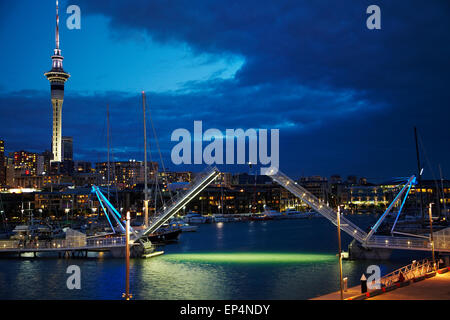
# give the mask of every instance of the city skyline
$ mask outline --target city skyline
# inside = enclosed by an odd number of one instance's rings
[[[422,8],[418,2],[412,2],[405,15],[397,15],[405,8],[399,4],[384,4],[383,30],[373,32],[365,29],[365,3],[334,12],[333,4],[323,8],[307,2],[258,5],[250,1],[229,8],[202,6],[200,1],[192,10],[214,18],[215,24],[209,25],[207,19],[193,20],[189,11],[175,10],[168,12],[157,1],[151,4],[135,1],[134,6],[142,8],[141,14],[130,20],[121,4],[109,5],[79,1],[82,12],[82,29],[70,31],[64,26],[62,30],[67,69],[75,76],[66,93],[63,136],[74,137],[74,159],[95,162],[106,160],[106,104],[110,104],[112,145],[117,160],[143,159],[143,147],[140,90],[146,90],[167,167],[171,170],[202,170],[187,166],[177,167],[170,162],[170,133],[177,128],[192,128],[194,120],[201,120],[216,128],[280,128],[280,169],[294,176],[324,175],[329,177],[334,174],[363,176],[380,179],[417,173],[413,128],[417,125],[425,151],[421,149],[426,177],[438,176],[437,165],[441,163],[445,177],[450,151],[445,146],[450,137],[446,127],[449,116],[446,85],[450,67],[445,58],[449,50],[448,41],[437,41],[448,36],[447,22],[443,20],[430,31],[427,22],[440,17],[439,7]],[[9,74],[8,81],[0,80],[0,138],[5,140],[8,152],[22,150],[41,152],[48,149],[51,129],[48,83],[41,77],[47,66],[54,28],[54,1],[25,2],[20,4],[1,5],[0,39],[12,50],[2,50],[1,67]],[[249,18],[241,8],[255,8],[252,26],[244,24]],[[307,30],[306,20],[322,18],[316,30]],[[245,166],[221,166],[227,172],[247,171]],[[6,24],[11,24],[19,32],[13,38],[5,31]],[[276,14],[286,15],[292,9],[287,21],[276,23]],[[271,29],[264,25],[264,18],[275,21]],[[348,25],[336,25],[338,18],[348,19]],[[427,10],[427,16],[417,14],[418,8]],[[151,139],[150,146],[156,159],[155,144]],[[391,30],[398,24],[408,26],[404,29]],[[228,39],[225,27],[229,28],[233,39]],[[356,39],[338,35],[352,33]],[[69,3],[61,0],[61,7],[66,8]],[[226,25],[222,26],[218,17],[223,17]],[[161,20],[167,14],[173,19]],[[27,48],[37,55],[29,56]],[[403,49],[414,43],[408,52]],[[296,27],[289,29],[289,21]],[[16,19],[17,15],[29,19]]]

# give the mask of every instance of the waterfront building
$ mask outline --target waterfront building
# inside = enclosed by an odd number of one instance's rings
[[[352,175],[351,175],[347,177],[347,184],[351,184],[356,185],[357,183],[357,177]]]
[[[335,174],[330,177],[330,184],[342,184],[342,179],[340,175]]]
[[[109,170],[108,169],[108,162],[102,162],[96,163],[96,172],[100,174],[102,180],[102,184],[107,184],[108,180],[108,171],[109,171],[109,178],[110,184],[116,185],[119,189],[135,187],[138,184],[144,183],[145,171],[143,161],[129,160],[130,161],[109,162]],[[158,163],[154,162],[148,162],[148,168],[149,182],[154,181],[155,175],[158,171]]]
[[[2,140],[0,140],[0,187],[6,184],[6,161],[4,151],[5,151],[4,146],[4,141]]]
[[[74,172],[77,173],[94,173],[95,171],[92,167],[91,162],[83,161],[75,161],[74,164]]]
[[[181,182],[185,182],[190,183],[193,178],[195,175],[191,172],[190,171],[180,172],[167,171],[165,172],[159,172],[159,177],[161,182],[162,181],[169,184],[174,183]]]
[[[395,190],[392,190],[393,186],[377,186],[355,185],[349,185],[348,188],[349,198],[347,203],[354,207],[361,208],[373,208],[377,207],[382,208],[389,204],[393,194],[394,194]]]
[[[51,89],[51,97],[53,112],[53,119],[52,126],[53,130],[52,135],[52,150],[53,158],[52,162],[60,162],[63,160],[62,147],[62,109],[64,98],[64,94],[65,82],[69,79],[70,75],[63,70],[63,56],[60,48],[59,29],[59,13],[58,0],[56,3],[56,20],[55,43],[54,53],[51,58],[52,60],[52,69],[48,72],[44,74],[50,83]]]
[[[72,181],[74,186],[78,187],[85,186],[89,185],[89,186],[101,184],[99,183],[102,182],[102,178],[100,174],[99,173],[89,172],[74,172],[72,176]]]
[[[258,185],[267,184],[272,184],[273,182],[271,178],[265,175],[253,175],[246,173],[239,173],[234,175],[233,175],[231,179],[231,184],[234,185],[244,185],[249,184],[254,185],[254,184]],[[255,180],[256,178],[256,182],[255,184]]]
[[[447,211],[447,217],[448,215],[448,210],[450,207],[450,180],[437,181],[433,180],[422,180],[420,189],[417,185],[412,188],[409,196],[405,204],[406,208],[416,212],[420,207],[421,197],[423,202],[423,209],[425,213],[427,217],[429,204],[433,202],[433,216],[445,216],[445,208]]]
[[[309,177],[303,177],[298,181],[300,184],[302,186],[310,192],[320,200],[327,202],[328,202],[328,196],[329,192],[328,187],[328,180],[326,177],[316,176],[311,176]]]

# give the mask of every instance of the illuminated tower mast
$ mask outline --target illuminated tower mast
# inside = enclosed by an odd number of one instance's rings
[[[52,69],[48,72],[44,74],[50,82],[51,88],[51,98],[53,109],[53,125],[52,144],[53,162],[62,162],[62,107],[64,99],[64,88],[65,82],[69,79],[70,75],[63,70],[63,57],[61,54],[59,36],[59,11],[58,0],[56,0],[56,30],[55,34],[56,48],[54,49],[54,53],[52,57]]]

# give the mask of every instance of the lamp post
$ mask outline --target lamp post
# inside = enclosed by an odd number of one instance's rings
[[[130,214],[131,213],[127,212],[126,217],[126,248],[125,252],[126,264],[126,288],[125,292],[122,296],[125,300],[129,300],[133,297],[132,296],[129,291],[129,280],[130,260],[130,254],[129,243],[130,235],[129,237],[130,221]]]
[[[429,214],[430,232],[430,240],[432,249],[432,253],[433,269],[436,270],[435,257],[435,252],[433,235],[432,220],[432,207],[433,203],[430,203],[429,208]]]
[[[342,301],[343,299],[343,284],[342,259],[341,242],[340,223],[340,206],[338,206],[337,219],[338,237],[339,265],[339,277],[340,291],[340,295]]]

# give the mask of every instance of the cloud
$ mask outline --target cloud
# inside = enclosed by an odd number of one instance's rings
[[[157,42],[184,44],[196,55],[212,54],[227,57],[242,57],[243,64],[232,79],[211,78],[204,81],[186,82],[177,91],[149,93],[149,101],[162,146],[166,151],[170,150],[170,131],[180,127],[189,129],[195,120],[202,120],[207,128],[264,128],[281,127],[281,168],[292,175],[309,174],[356,173],[376,176],[407,175],[415,171],[414,148],[411,128],[418,126],[432,161],[449,162],[450,150],[441,147],[448,144],[450,137],[448,130],[450,91],[446,88],[450,82],[450,44],[448,33],[450,22],[447,18],[450,7],[449,1],[378,1],[382,14],[382,30],[370,31],[365,27],[366,9],[373,2],[352,0],[334,1],[291,0],[264,2],[253,0],[231,0],[226,3],[202,0],[178,1],[93,1],[79,0],[82,13],[88,15],[103,15],[108,18],[115,41],[143,40],[142,33]],[[106,103],[110,104],[113,145],[118,150],[117,157],[139,158],[142,143],[139,94],[127,92],[111,92],[92,95],[68,95],[64,107],[65,129],[68,135],[80,136],[74,151],[87,158],[100,158],[104,152]],[[34,115],[48,125],[38,133],[45,140],[50,138],[48,93],[39,93],[27,100],[18,93],[0,97],[0,108],[13,105],[24,112],[22,116]],[[16,132],[12,125],[6,123],[1,132]],[[45,115],[30,107],[37,104],[46,111]],[[12,142],[19,144],[18,138],[12,138]],[[26,120],[28,126],[33,120]]]
[[[345,92],[340,93],[324,92],[300,87],[294,90],[290,85],[284,87],[241,87],[227,80],[221,80],[212,85],[208,81],[208,90],[203,91],[204,83],[192,84],[179,92],[161,93],[147,93],[149,109],[166,162],[169,162],[170,151],[174,144],[170,139],[171,133],[178,128],[185,128],[193,132],[193,121],[203,120],[205,130],[209,128],[217,128],[223,132],[227,129],[270,128],[281,129],[287,139],[292,135],[307,130],[315,130],[331,119],[341,119],[340,105],[345,104],[344,114],[357,112],[365,102],[351,93]],[[109,106],[111,139],[114,154],[117,159],[124,160],[132,158],[142,159],[143,141],[142,108],[141,95],[123,92],[106,92],[93,95],[66,94],[63,110],[63,135],[74,136],[74,152],[80,160],[103,161],[106,156],[106,123],[107,105]],[[6,115],[0,119],[1,134],[5,135],[8,151],[23,149],[40,152],[50,146],[51,132],[51,106],[48,92],[31,91],[27,93],[23,91],[0,95],[0,106]],[[150,144],[154,159],[158,158],[155,139],[151,137]],[[149,122],[148,136],[154,136]],[[321,113],[321,122],[316,119],[317,113]]]

